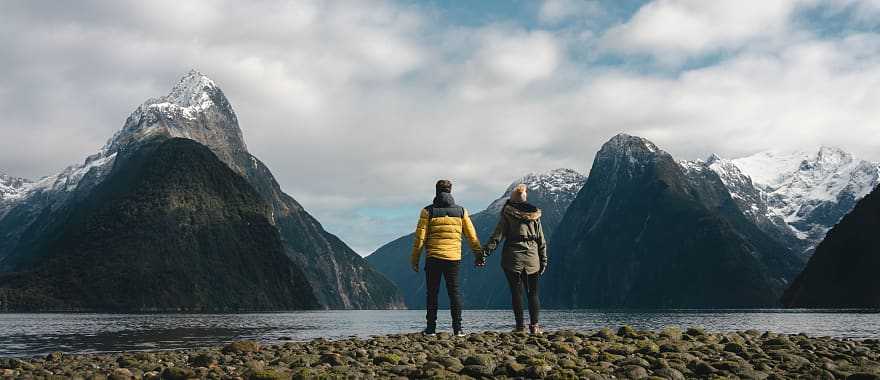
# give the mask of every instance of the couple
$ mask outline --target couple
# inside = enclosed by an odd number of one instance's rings
[[[539,307],[538,290],[538,280],[547,268],[547,248],[540,219],[542,211],[527,202],[527,187],[523,184],[516,186],[502,209],[499,221],[487,244],[482,248],[466,209],[455,204],[452,194],[452,183],[446,179],[436,182],[436,195],[432,204],[422,209],[416,230],[411,258],[412,269],[418,273],[420,255],[423,248],[426,252],[425,267],[427,298],[427,326],[423,333],[430,335],[436,334],[437,302],[441,276],[444,278],[449,298],[454,335],[464,337],[461,318],[461,303],[458,287],[458,275],[461,258],[461,241],[463,236],[467,238],[475,256],[475,266],[485,267],[485,259],[497,246],[501,239],[505,240],[501,261],[502,268],[507,278],[512,298],[512,305],[516,323],[515,332],[525,332],[522,301],[524,285],[527,293],[530,320],[529,333],[542,334],[538,322]]]

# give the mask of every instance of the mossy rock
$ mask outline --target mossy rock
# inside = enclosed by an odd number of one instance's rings
[[[608,340],[614,339],[617,335],[609,328],[602,328],[592,335],[596,337]]]
[[[401,360],[400,356],[396,354],[382,354],[377,356],[373,360],[374,364],[380,365],[383,363],[388,363],[394,365],[398,364]]]
[[[636,343],[638,350],[636,351],[642,354],[652,354],[660,352],[660,348],[657,344],[650,340],[643,340]]]
[[[543,358],[539,357],[532,357],[527,359],[526,364],[530,366],[542,366],[547,365],[547,361]]]
[[[636,329],[635,330],[632,326],[626,325],[619,327],[617,334],[618,336],[630,338],[634,338],[639,336],[639,334]]]
[[[223,353],[232,354],[246,353],[257,352],[261,350],[261,346],[257,342],[253,341],[245,340],[233,342],[225,346],[222,350]]]
[[[318,377],[318,372],[309,368],[302,368],[295,370],[292,374],[292,380],[306,380],[313,379]]]
[[[252,371],[248,373],[247,378],[249,380],[280,380],[289,379],[290,375],[282,372],[271,370],[262,370],[258,371]]]
[[[571,355],[577,354],[577,351],[568,344],[560,342],[554,342],[550,345],[554,352],[561,354],[573,354]]]
[[[613,363],[624,359],[625,357],[626,356],[605,352],[604,352],[599,355],[599,360],[602,361],[609,362]]]
[[[504,365],[505,372],[505,376],[506,375],[510,377],[515,377],[524,376],[526,372],[526,366],[522,364],[515,362],[509,362]]]
[[[495,358],[493,355],[483,354],[479,354],[477,355],[471,355],[465,358],[463,362],[464,365],[476,365],[494,368],[495,364]]]
[[[218,362],[217,358],[213,355],[206,353],[202,353],[194,356],[190,358],[190,364],[195,367],[211,367],[217,364]]]
[[[672,340],[680,340],[682,336],[682,331],[678,327],[672,326],[667,326],[660,331],[660,336]]]
[[[163,370],[161,375],[161,379],[166,380],[185,380],[197,377],[191,369],[178,367],[170,367]]]
[[[548,376],[552,370],[552,367],[545,365],[534,365],[526,368],[526,377],[531,378],[535,378],[542,379]]]
[[[733,342],[726,344],[723,349],[724,351],[733,353],[740,354],[745,352],[745,347],[741,344]]]

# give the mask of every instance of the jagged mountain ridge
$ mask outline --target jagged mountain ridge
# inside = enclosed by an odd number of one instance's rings
[[[741,212],[717,174],[705,165],[682,166],[668,154],[646,139],[620,134],[607,142],[597,154],[586,183],[568,209],[550,243],[550,271],[542,291],[542,300],[551,307],[573,308],[592,307],[739,307],[772,306],[778,304],[778,297],[803,264],[783,246],[760,230]]]
[[[692,168],[709,169],[716,173],[743,214],[762,230],[791,249],[793,253],[806,257],[810,249],[810,242],[800,238],[792,230],[783,219],[775,215],[770,211],[766,201],[766,194],[755,185],[749,176],[745,174],[731,161],[713,154],[707,160],[679,161],[683,167]]]
[[[542,209],[542,221],[545,232],[545,236],[549,237],[561,219],[566,209],[586,179],[582,174],[570,169],[556,169],[546,172],[528,174],[512,182],[500,197],[494,201],[484,210],[471,215],[472,220],[481,242],[485,243],[497,223],[501,209],[515,186],[521,183],[526,184],[529,189],[529,201]],[[462,289],[473,289],[462,293],[463,305],[468,308],[491,308],[510,307],[510,296],[506,281],[500,266],[500,251],[489,257],[485,268],[476,270],[473,266],[473,257],[469,247],[464,243],[460,277]],[[409,267],[409,257],[412,248],[413,234],[407,234],[379,248],[367,258],[377,269],[395,282],[403,293],[408,308],[425,308],[425,281],[423,273],[413,273]],[[441,305],[448,305],[448,300],[441,296]],[[413,227],[414,229],[418,210],[414,210]]]
[[[824,237],[827,231],[854,207],[855,203],[880,183],[880,164],[858,159],[839,148],[822,147],[815,153],[796,152],[788,153],[768,151],[733,160],[723,159],[715,155],[704,161],[698,160],[689,162],[706,164],[719,175],[745,214],[764,230],[794,248],[795,253],[808,258],[815,247]]]
[[[20,253],[18,247],[31,245],[39,239],[49,211],[57,210],[85,195],[104,179],[114,164],[117,155],[137,150],[145,142],[157,136],[188,138],[206,146],[226,165],[249,182],[272,208],[272,224],[279,230],[286,255],[302,267],[321,305],[327,308],[395,308],[403,306],[400,296],[393,284],[376,271],[362,258],[335,236],[329,233],[291,197],[283,192],[268,168],[247,151],[235,112],[221,89],[207,76],[193,70],[182,77],[167,96],[146,100],[127,118],[122,129],[113,136],[99,152],[87,158],[83,164],[71,166],[60,173],[33,183],[17,201],[7,206],[6,214],[0,214],[0,236],[6,237],[0,243],[0,270],[10,270],[8,256]]]

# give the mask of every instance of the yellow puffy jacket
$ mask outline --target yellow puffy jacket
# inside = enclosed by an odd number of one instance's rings
[[[411,263],[414,267],[418,265],[422,248],[426,250],[426,256],[444,260],[461,260],[461,243],[463,235],[467,238],[474,252],[480,252],[480,243],[466,209],[449,202],[449,207],[441,207],[448,205],[430,206],[422,209],[415,233],[413,248],[411,258]]]

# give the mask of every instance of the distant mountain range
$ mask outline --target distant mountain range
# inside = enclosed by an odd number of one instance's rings
[[[234,111],[220,88],[210,79],[195,70],[182,77],[167,96],[147,100],[128,117],[124,125],[99,152],[53,176],[30,183],[4,176],[0,209],[0,269],[0,289],[22,301],[21,309],[66,308],[93,310],[217,309],[358,308],[403,308],[403,302],[395,286],[335,236],[325,231],[294,199],[283,192],[266,166],[247,151]],[[238,263],[243,272],[251,264],[270,265],[251,273],[217,270],[214,278],[181,278],[167,283],[167,289],[134,286],[125,288],[114,282],[100,281],[105,287],[87,285],[83,278],[66,282],[58,279],[75,274],[91,278],[121,278],[105,270],[136,271],[140,280],[175,272],[175,260],[193,266],[192,273],[213,268],[221,258],[226,265]],[[212,303],[214,291],[245,296],[243,289],[267,288],[265,300],[252,302],[234,297],[220,304]],[[166,231],[165,244],[181,244],[164,248],[174,260],[149,257],[163,254],[162,244],[150,250],[151,232]],[[182,166],[193,172],[193,177],[157,178],[154,170],[179,171]],[[100,294],[114,294],[124,289],[132,291],[127,296],[146,301],[139,303],[121,303]],[[236,176],[231,177],[211,167],[211,158],[218,160]],[[173,142],[175,138],[189,139],[209,149],[210,157],[191,144]],[[276,271],[290,269],[274,286],[266,271]],[[75,222],[92,228],[73,236],[69,230]],[[124,266],[86,266],[104,258]],[[130,245],[105,234],[133,235]],[[146,193],[132,184],[155,185],[157,193]],[[247,250],[240,243],[249,240],[258,229],[262,233]],[[216,239],[194,242],[177,233]],[[157,218],[139,221],[129,216],[140,213]],[[198,157],[203,166],[194,166],[183,157]],[[59,263],[90,272],[67,271]],[[108,243],[100,245],[83,241],[84,237]],[[174,161],[150,162],[153,156]],[[125,207],[105,208],[120,201]],[[243,178],[246,189],[233,182]],[[258,281],[263,285],[244,286],[250,281]],[[186,298],[192,294],[203,294],[203,298]],[[133,173],[142,173],[143,178],[130,178]],[[146,147],[164,154],[151,155]],[[268,220],[259,222],[256,215],[264,215]],[[273,252],[283,253],[281,262]],[[272,233],[265,231],[264,225],[271,226]],[[126,170],[132,164],[140,170]],[[179,223],[176,230],[167,223]],[[248,253],[259,248],[260,255]]]
[[[485,210],[475,213],[471,217],[478,235],[484,242],[493,231],[498,220],[501,209],[515,186],[523,182],[529,187],[529,201],[543,210],[543,226],[548,237],[553,231],[586,179],[582,174],[570,169],[557,169],[546,172],[529,174],[512,182],[499,198],[491,203]],[[505,278],[500,268],[500,254],[489,256],[486,268],[478,269],[473,266],[473,255],[468,247],[464,247],[460,278],[464,306],[470,308],[488,308],[509,307],[511,299]],[[408,308],[425,308],[425,286],[424,273],[413,273],[409,267],[409,257],[412,248],[413,234],[407,234],[379,248],[366,258],[372,265],[395,283],[403,293]],[[448,305],[448,300],[441,296],[441,305]],[[413,219],[413,230],[417,220]]]
[[[785,153],[770,151],[732,160],[726,160],[714,155],[704,162],[719,175],[745,214],[767,232],[778,237],[793,248],[796,254],[808,259],[817,244],[823,239],[828,230],[853,208],[856,202],[880,184],[880,164],[858,159],[838,148],[823,147],[814,153],[799,152]]]
[[[544,222],[548,232],[552,268],[542,289],[546,304],[556,307],[753,307],[780,306],[779,298],[804,266],[823,235],[852,209],[853,205],[878,183],[878,164],[857,159],[840,149],[824,147],[814,154],[765,152],[729,161],[714,154],[705,160],[678,161],[646,139],[620,134],[607,143],[597,155],[589,180],[566,169],[526,176],[512,183],[503,196],[473,217],[479,235],[484,240],[489,236],[508,193],[516,183],[526,183],[533,190],[529,199],[544,209]],[[387,244],[366,258],[402,289],[408,308],[424,308],[424,278],[407,268],[412,239],[411,233]],[[482,308],[509,306],[509,294],[495,256],[484,271],[472,269],[468,248],[462,271],[462,290],[466,307]],[[553,182],[564,185],[538,185]]]
[[[761,230],[742,213],[718,175],[705,164],[681,165],[670,155],[651,142],[642,138],[621,134],[606,143],[597,154],[587,182],[569,207],[550,244],[550,269],[542,293],[546,305],[565,308],[610,307],[751,307],[775,305],[788,283],[803,266],[803,262],[781,243]]]

